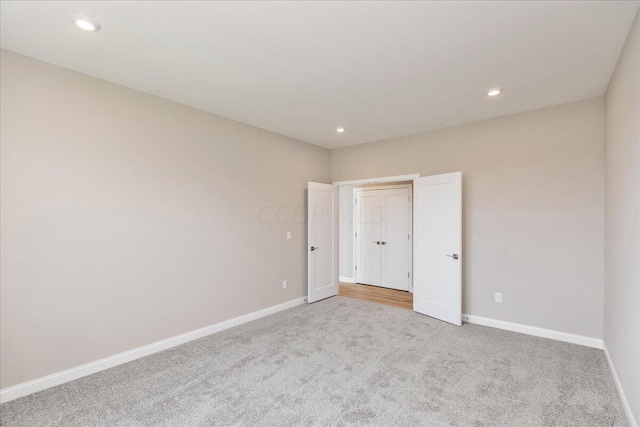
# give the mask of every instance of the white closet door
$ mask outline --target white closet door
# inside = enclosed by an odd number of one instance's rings
[[[383,219],[381,223],[382,256],[381,269],[381,286],[409,292],[411,262],[411,242],[410,238],[411,226],[410,192],[408,188],[379,190],[383,208]]]
[[[380,268],[381,258],[381,225],[382,217],[381,198],[378,191],[358,191],[356,194],[356,230],[359,230],[356,239],[356,282],[365,284],[376,285],[381,285],[381,272]]]

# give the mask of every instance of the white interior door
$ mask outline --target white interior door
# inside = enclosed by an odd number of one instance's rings
[[[381,240],[381,286],[409,292],[411,263],[411,242],[410,238],[411,228],[410,189],[406,187],[379,190],[382,205]]]
[[[308,182],[308,302],[311,303],[338,294],[338,186],[320,183]]]
[[[356,191],[356,213],[355,217],[357,234],[356,239],[356,282],[366,284],[379,286],[381,283],[381,271],[380,267],[381,259],[381,233],[382,211],[381,198],[378,191]]]
[[[413,280],[414,296],[414,311],[460,326],[461,322],[462,288],[462,261],[461,257],[462,201],[461,172],[445,174],[418,178],[414,179],[414,276]]]

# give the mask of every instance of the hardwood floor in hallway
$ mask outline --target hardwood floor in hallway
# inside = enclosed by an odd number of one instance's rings
[[[412,310],[413,308],[413,293],[369,285],[357,284],[340,282],[340,286],[339,293],[341,296],[363,300],[397,307]]]

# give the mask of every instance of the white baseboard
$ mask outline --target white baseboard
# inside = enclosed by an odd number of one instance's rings
[[[280,304],[211,325],[137,348],[53,374],[0,390],[0,404],[80,378],[119,365],[195,340],[281,311],[306,303],[306,297],[302,297]]]
[[[611,358],[605,343],[603,343],[603,349],[611,372],[614,380],[615,385],[617,390],[630,426],[631,427],[638,427],[630,406],[625,394]]]
[[[354,278],[339,276],[339,280],[340,282],[351,283],[355,283],[355,279]]]
[[[467,314],[463,314],[462,318],[464,322],[497,328],[545,338],[577,344],[600,349],[603,349],[603,342],[601,339],[584,336],[558,331],[509,322],[493,319]]]

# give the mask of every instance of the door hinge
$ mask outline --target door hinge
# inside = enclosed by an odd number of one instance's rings
[[[408,239],[410,239],[410,234],[408,234]]]
[[[356,233],[355,231],[355,237],[359,236],[358,235],[357,231]]]
[[[356,272],[358,267],[356,266],[355,266],[355,267]]]
[[[410,272],[408,272],[408,277],[410,277]]]

